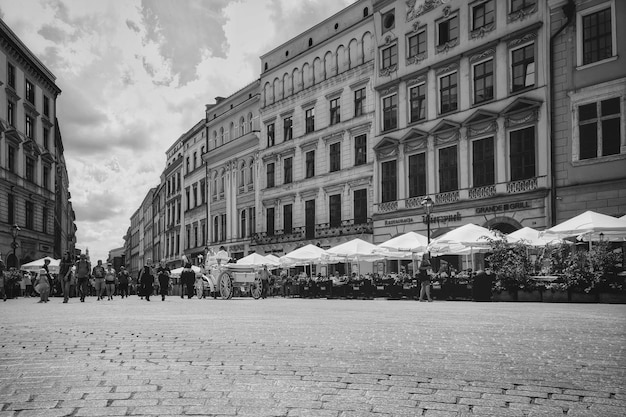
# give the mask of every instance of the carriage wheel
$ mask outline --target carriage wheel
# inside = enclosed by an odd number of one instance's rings
[[[228,299],[232,298],[233,294],[233,284],[231,276],[228,272],[222,272],[219,278],[219,284],[220,294],[223,299]]]
[[[254,299],[258,299],[261,297],[262,291],[262,283],[261,279],[257,274],[254,281],[251,285],[251,289],[250,287],[251,294]]]

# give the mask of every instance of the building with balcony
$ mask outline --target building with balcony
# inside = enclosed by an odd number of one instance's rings
[[[166,183],[161,183],[154,188],[152,203],[152,252],[151,257],[156,263],[164,258],[164,247],[165,237],[164,233],[165,227],[165,191]]]
[[[73,250],[75,241],[75,228],[73,211],[69,202],[68,182],[63,157],[63,149],[58,124],[56,100],[61,91],[56,84],[56,78],[11,30],[4,22],[0,19],[0,252],[6,256],[5,261],[8,266],[14,266],[46,256],[59,256],[67,249]],[[11,229],[15,224],[21,229],[16,240],[17,246],[14,251]]]
[[[164,209],[161,213],[164,217],[164,226],[162,234],[163,238],[161,242],[163,253],[163,257],[170,268],[174,268],[182,266],[182,257],[183,253],[181,243],[182,224],[183,220],[182,205],[182,193],[183,187],[182,183],[183,151],[183,142],[179,137],[166,152],[166,167],[161,176],[161,184],[163,184],[163,188],[160,194],[164,194]]]
[[[206,128],[208,139],[207,151],[202,157],[206,165],[207,193],[208,206],[207,210],[208,226],[208,247],[217,252],[223,245],[233,259],[238,259],[251,252],[251,237],[256,231],[256,202],[258,197],[259,163],[258,155],[259,137],[259,81],[255,80],[227,98],[217,97],[215,103],[206,106]]]
[[[272,253],[280,256],[309,242],[327,248],[357,237],[372,241],[373,176],[374,108],[373,72],[374,68],[374,25],[371,0],[361,0],[353,4],[262,56],[261,88],[262,94],[260,106],[261,124],[257,177],[258,198],[256,202],[257,231],[253,236],[253,249],[262,254]]]
[[[375,243],[380,243],[398,234],[411,230],[426,234],[426,215],[420,203],[428,195],[435,202],[431,218],[432,236],[437,236],[451,229],[470,222],[508,233],[524,226],[542,228],[550,224],[550,165],[548,44],[549,40],[547,3],[535,0],[421,1],[374,0],[375,56],[374,86],[376,93],[374,194],[375,198],[374,223]]]
[[[139,271],[143,264],[142,263],[140,257],[140,224],[141,220],[140,217],[143,212],[140,206],[133,214],[130,219],[130,228],[128,229],[127,236],[125,240],[125,245],[127,256],[125,257],[127,268],[131,276],[136,279],[138,277]],[[95,260],[91,261],[95,263]]]
[[[139,259],[140,265],[154,265],[158,260],[153,258],[153,242],[154,244],[153,233],[154,228],[153,201],[156,186],[148,191],[141,204],[139,220]]]
[[[626,3],[622,1],[576,1],[550,1],[551,48],[552,124],[553,179],[556,192],[553,196],[553,222],[559,223],[587,210],[592,210],[611,215],[626,215],[626,28],[620,27],[619,22],[626,18]]]
[[[183,180],[184,196],[183,200],[184,222],[184,229],[183,240],[184,252],[190,262],[197,264],[201,256],[204,256],[205,248],[207,241],[207,202],[206,167],[202,158],[207,149],[206,126],[204,118],[182,136],[183,148]]]

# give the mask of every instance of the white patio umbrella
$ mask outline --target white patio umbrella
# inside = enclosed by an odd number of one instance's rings
[[[281,266],[289,267],[293,266],[306,265],[319,262],[322,260],[322,256],[327,252],[325,250],[317,246],[310,244],[304,246],[279,257]]]
[[[264,256],[257,253],[252,253],[236,261],[236,265],[245,265],[255,267],[260,267],[264,265],[270,266],[278,266],[278,264]]]
[[[50,260],[49,268],[49,272],[55,274],[59,273],[60,265],[60,260],[57,260],[51,257],[46,257],[24,264],[19,269],[23,271],[35,272],[39,272],[39,269],[43,267],[46,259]]]
[[[412,231],[408,232],[390,239],[376,246],[394,252],[424,252],[428,244],[428,240],[427,237]]]
[[[345,260],[353,261],[373,261],[383,259],[384,256],[374,251],[379,248],[375,245],[358,238],[357,238],[331,248],[326,251],[326,261],[336,261],[341,262]]]
[[[174,278],[179,278],[184,268],[185,267],[180,267],[170,271],[170,276]],[[202,275],[202,269],[196,265],[192,265],[192,267],[191,267],[197,277]]]
[[[263,255],[271,261],[273,261],[276,266],[280,265],[280,258],[272,254]]]
[[[540,247],[552,244],[562,243],[562,239],[547,236],[543,236],[541,231],[529,227],[525,227],[507,235],[508,238],[514,238],[518,239],[524,243],[531,246],[536,247]]]
[[[591,211],[587,211],[583,213],[544,231],[541,236],[561,238],[559,239],[574,238],[585,241],[598,241],[602,240],[621,241],[626,240],[626,223],[624,220],[607,215]]]

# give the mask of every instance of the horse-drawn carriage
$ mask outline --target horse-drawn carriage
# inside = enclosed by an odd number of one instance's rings
[[[262,286],[261,279],[256,267],[247,265],[241,265],[230,263],[220,264],[209,267],[201,280],[196,279],[196,292],[199,298],[207,295],[207,291],[216,298],[218,295],[223,299],[228,299],[232,298],[234,294],[246,295],[250,294],[255,299],[261,298]]]

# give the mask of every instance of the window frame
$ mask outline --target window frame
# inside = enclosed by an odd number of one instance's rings
[[[437,76],[438,98],[439,103],[438,110],[440,115],[447,114],[454,112],[459,110],[459,72],[457,68],[455,70],[444,73]],[[444,111],[443,107],[444,103],[443,96],[444,89],[442,86],[442,80],[445,78],[450,78],[453,74],[455,77],[455,81],[454,88],[456,91],[455,97],[456,97],[455,103],[455,107]],[[446,87],[445,90],[448,91],[452,90],[451,83],[450,86]]]
[[[356,166],[363,165],[367,163],[367,137],[366,133],[361,135],[357,135],[354,139],[355,161],[354,165]],[[363,151],[359,154],[360,149]],[[361,144],[361,140],[363,143]]]
[[[275,187],[275,163],[273,162],[269,162],[266,166],[266,188],[271,188]]]
[[[385,132],[397,129],[398,127],[398,92],[394,92],[381,98],[382,108],[381,116],[382,114],[382,131]],[[391,105],[387,107],[385,103],[388,99],[392,101]],[[388,125],[387,122],[388,119],[393,121],[393,125]],[[387,117],[392,115],[394,117]],[[395,103],[393,102],[395,99]]]
[[[329,172],[337,172],[341,170],[341,142],[333,142],[328,145],[329,151]]]
[[[16,74],[15,65],[8,61],[7,62],[7,86],[14,90],[16,89]]]
[[[26,199],[25,204],[25,228],[30,230],[34,230],[35,210],[35,206],[33,202]]]
[[[437,150],[437,161],[438,175],[437,179],[440,193],[454,192],[459,190],[459,148],[459,144],[451,144],[453,145],[439,147]],[[446,163],[451,160],[448,158],[442,158],[442,151],[452,149],[450,148],[455,148],[455,152],[454,165]],[[448,180],[443,176],[449,171],[451,174],[453,171],[454,167],[454,177],[454,181],[450,181],[450,185],[443,180]]]
[[[390,160],[382,161],[380,170],[381,176],[381,188],[381,203],[394,202],[398,200],[398,162],[395,158]],[[388,164],[393,164],[394,169],[387,168]],[[392,173],[394,175],[387,175]]]
[[[421,27],[415,32],[407,36],[407,42],[406,40],[407,48],[407,58],[412,58],[420,56],[422,54],[426,54],[428,49],[428,37],[426,27]],[[411,45],[412,39],[416,39],[415,48]],[[418,41],[423,34],[423,42]],[[424,49],[420,51],[420,45],[423,45]],[[413,48],[415,50],[413,53]]]
[[[385,47],[381,49],[380,55],[381,59],[381,69],[385,69],[392,68],[398,65],[398,47],[397,43],[393,43],[393,44]]]
[[[354,216],[353,221],[355,225],[362,224],[367,224],[368,220],[368,198],[367,194],[368,190],[364,188],[353,190],[353,198]]]
[[[496,86],[495,77],[496,72],[495,69],[495,60],[493,56],[489,57],[471,64],[472,87],[472,101],[474,105],[486,103],[494,100],[495,96],[495,90]],[[478,101],[477,98],[477,94],[476,81],[477,83],[476,68],[477,66],[485,64],[491,60],[491,97]],[[484,80],[489,77],[484,75],[479,80]]]
[[[355,110],[354,113],[354,117],[362,116],[365,112],[365,106],[366,94],[365,87],[360,88],[354,91],[354,106]]]
[[[438,20],[435,25],[436,36],[437,46],[441,47],[447,44],[451,44],[455,45],[458,44],[460,36],[460,16],[458,11],[454,11],[447,16]],[[452,30],[449,24],[447,28],[447,38],[442,41],[442,29],[441,24],[448,23],[455,20],[455,18],[457,23],[456,28],[456,37],[452,38],[450,33]]]
[[[509,13],[514,13],[534,6],[537,4],[537,0],[510,0],[509,9]],[[514,9],[513,6],[515,1],[520,1],[521,3],[518,7]]]
[[[428,186],[427,179],[428,170],[427,169],[427,152],[424,151],[411,154],[407,156],[408,183],[408,198],[419,197],[426,195]],[[412,165],[412,160],[417,158],[423,158],[423,161],[416,160],[416,162],[424,162],[421,164],[417,163]],[[414,166],[416,170],[413,169]]]
[[[305,134],[311,133],[315,131],[315,107],[312,107],[305,110]]]
[[[24,83],[25,100],[34,106],[36,106],[36,88],[34,83],[27,78],[25,78]]]
[[[519,181],[535,178],[537,175],[537,160],[538,162],[537,153],[538,149],[537,144],[537,127],[534,123],[533,125],[528,125],[516,127],[515,129],[510,129],[507,131],[508,163],[508,170],[507,175],[510,182]],[[532,152],[534,172],[532,176],[527,176],[524,174],[520,177],[513,177],[513,159],[521,159],[522,153],[520,152],[513,152],[512,139],[512,134],[526,130],[533,132],[533,154]],[[523,166],[521,170],[526,170]]]
[[[293,204],[284,204],[283,207],[283,234],[288,235],[293,233]]]
[[[534,39],[532,40],[521,44],[509,49],[509,89],[510,93],[514,94],[526,91],[535,88],[537,85],[537,43]],[[533,79],[534,81],[532,85],[527,85],[524,82],[524,86],[516,89],[514,83],[515,77],[514,68],[521,65],[528,65],[529,62],[527,58],[520,62],[516,63],[513,60],[513,56],[515,51],[526,48],[532,44],[533,58]],[[528,78],[528,73],[526,73],[524,78]]]
[[[496,139],[494,135],[489,135],[480,137],[472,138],[469,148],[471,153],[471,172],[472,188],[489,186],[490,185],[495,185],[496,181]],[[476,163],[476,153],[475,144],[486,141],[491,139],[491,169],[489,169],[487,159],[483,157],[483,158],[477,162],[481,162],[478,166]],[[477,183],[476,179],[477,177],[477,165],[481,173],[488,179],[483,183]],[[489,175],[491,175],[492,179],[490,183],[488,180]]]
[[[330,115],[329,113],[330,120],[330,124],[331,126],[337,124],[341,122],[341,113],[340,115],[341,107],[341,100],[340,96],[335,98],[329,100],[329,107]]]
[[[267,124],[266,127],[267,143],[267,147],[269,148],[275,146],[275,125],[273,122]]]
[[[611,0],[582,10],[577,10],[576,21],[576,29],[577,69],[584,69],[607,62],[614,61],[617,57],[617,27],[615,9],[615,0]],[[610,9],[611,15],[611,56],[589,63],[584,63],[584,41],[583,20],[586,16],[597,13],[608,8]]]
[[[284,184],[288,184],[293,182],[293,157],[287,157],[283,159],[283,182]]]
[[[35,183],[36,181],[37,175],[36,164],[37,166],[37,161],[29,156],[25,156],[24,174],[24,178],[28,181]],[[30,161],[31,163],[28,162]]]
[[[409,117],[410,123],[416,123],[427,119],[427,103],[428,99],[427,82],[422,82],[409,86],[408,90],[409,104]],[[419,101],[421,102],[421,113],[423,113],[423,117],[414,117],[414,111],[415,109],[414,102]],[[421,95],[418,95],[416,100],[413,94],[413,90],[423,88],[425,94]]]
[[[284,117],[283,120],[283,141],[288,141],[293,139],[293,120],[291,114],[290,116]]]
[[[470,5],[470,31],[473,32],[481,29],[488,30],[487,27],[492,24],[493,24],[495,28],[497,13],[495,0],[485,0],[476,2]],[[488,23],[485,18],[486,12],[482,17],[484,21],[482,25],[476,27],[476,9],[483,7],[490,3],[492,4],[492,20]]]
[[[310,150],[305,153],[305,179],[313,178],[315,175],[315,150]]]

